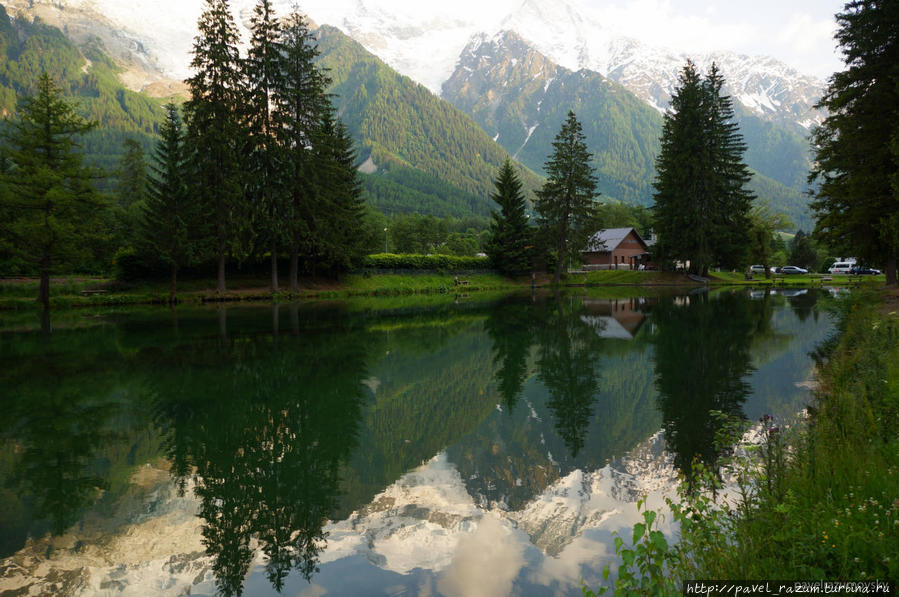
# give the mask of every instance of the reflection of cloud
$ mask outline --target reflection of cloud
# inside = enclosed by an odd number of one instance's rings
[[[547,557],[542,559],[538,568],[530,575],[529,580],[537,585],[549,586],[555,582],[559,582],[563,586],[579,588],[581,579],[584,578],[583,566],[588,565],[600,571],[603,563],[615,561],[615,555],[613,550],[601,541],[582,535],[570,543],[558,557]]]
[[[460,540],[451,565],[438,581],[438,590],[449,597],[470,597],[507,595],[511,593],[513,582],[524,564],[524,547],[511,530],[492,515],[486,514],[479,523],[476,531]]]
[[[321,597],[329,592],[327,589],[319,585],[311,584],[304,588],[297,595],[297,597]]]

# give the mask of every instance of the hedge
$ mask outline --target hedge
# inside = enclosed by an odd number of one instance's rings
[[[491,268],[489,257],[465,257],[446,255],[389,254],[388,252],[366,256],[363,261],[363,268],[384,269],[435,270],[487,270]]]

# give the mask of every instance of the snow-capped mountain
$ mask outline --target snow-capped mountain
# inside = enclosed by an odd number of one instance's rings
[[[751,112],[768,120],[798,123],[805,128],[821,120],[821,114],[812,107],[823,92],[824,83],[813,77],[804,75],[771,57],[738,55],[727,51],[697,55],[652,46],[614,33],[614,24],[601,22],[583,13],[570,1],[526,0],[520,8],[502,21],[500,29],[513,31],[554,62],[571,70],[588,69],[599,73],[621,84],[644,101],[660,111],[664,111],[677,84],[678,74],[689,57],[703,70],[713,62],[717,63],[727,82],[726,91]]]
[[[344,31],[392,67],[439,94],[443,83],[451,76],[463,50],[476,35],[492,36],[503,30],[512,30],[552,61],[571,70],[589,69],[618,82],[657,110],[664,110],[688,55],[677,50],[654,47],[618,34],[614,23],[606,23],[581,11],[577,4],[569,0],[527,0],[506,16],[487,4],[476,14],[459,14],[452,4],[422,3],[414,10],[385,7],[375,0],[301,0],[298,7],[319,24],[331,24]],[[132,68],[124,77],[131,88],[166,79],[182,80],[189,72],[189,57],[202,0],[137,0],[125,3],[118,0],[1,0],[12,12],[42,19],[63,29],[71,38],[82,42],[92,36],[99,38],[111,54]],[[729,83],[728,92],[751,112],[770,121],[796,123],[806,128],[820,120],[821,114],[812,108],[825,86],[821,80],[804,75],[771,57],[748,56],[722,52],[690,56],[703,69],[715,60]],[[231,0],[236,20],[245,29],[255,0]],[[288,13],[294,0],[273,0],[279,14]]]

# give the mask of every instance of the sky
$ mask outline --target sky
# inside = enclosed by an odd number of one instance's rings
[[[838,0],[754,0],[750,2],[737,2],[729,0],[586,0],[585,4],[596,17],[609,19],[625,34],[649,43],[687,51],[728,50],[748,54],[771,55],[807,74],[824,79],[834,72],[842,69],[842,60],[833,37],[836,27],[834,15],[841,11],[844,3]]]
[[[727,50],[752,55],[770,55],[803,72],[824,79],[843,67],[833,36],[836,26],[834,16],[843,6],[843,0],[754,0],[750,2],[736,2],[732,0],[571,0],[573,4],[582,6],[584,11],[616,31],[649,44],[689,52],[703,52]],[[368,7],[382,6],[413,17],[477,15],[487,27],[521,5],[523,0],[453,0],[447,3],[416,0],[362,0]],[[356,0],[301,0],[300,4],[311,8],[316,5],[355,5]]]

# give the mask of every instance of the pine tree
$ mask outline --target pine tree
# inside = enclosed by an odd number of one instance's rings
[[[721,267],[733,268],[741,265],[749,245],[749,214],[754,198],[753,193],[746,188],[752,177],[750,170],[742,159],[747,148],[735,119],[732,98],[723,94],[724,81],[716,64],[712,63],[705,81],[706,92],[711,114],[710,125],[713,152],[711,156],[711,172],[713,176],[710,205],[714,227],[712,234],[712,244],[714,264]]]
[[[589,163],[591,156],[587,149],[581,126],[573,112],[569,111],[567,119],[553,142],[554,151],[545,164],[547,180],[537,194],[535,205],[539,218],[540,232],[556,260],[556,268],[552,284],[558,284],[562,270],[569,263],[579,260],[595,225],[597,204],[595,200],[597,180]]]
[[[197,73],[186,81],[190,91],[190,98],[185,104],[185,116],[187,133],[185,147],[192,193],[207,212],[214,225],[215,253],[217,260],[217,288],[219,292],[225,292],[225,260],[229,250],[236,246],[241,227],[251,226],[252,222],[243,202],[240,152],[245,138],[239,122],[241,93],[241,81],[237,45],[239,36],[226,0],[206,0],[206,7],[198,22],[199,33],[195,40],[191,66]]]
[[[280,135],[275,103],[278,91],[283,88],[284,63],[281,43],[282,31],[273,11],[270,0],[259,0],[251,18],[251,40],[247,58],[243,63],[243,74],[245,85],[245,98],[244,105],[249,148],[247,198],[254,206],[255,222],[255,233],[271,251],[271,286],[273,294],[279,292],[277,258],[284,234],[285,222],[284,194],[282,190],[286,172],[284,154],[279,144]]]
[[[313,258],[328,268],[332,274],[344,272],[357,263],[362,255],[362,216],[365,209],[356,167],[357,155],[353,147],[353,142],[344,124],[326,113],[316,135],[313,150],[313,169],[315,173],[316,200],[313,212],[314,227],[310,230]]]
[[[692,62],[688,61],[679,76],[679,85],[672,97],[670,111],[665,114],[660,152],[656,163],[657,177],[655,182],[654,227],[660,237],[654,250],[656,259],[663,261],[689,261],[692,274],[705,275],[711,265],[735,266],[744,258],[749,242],[749,212],[753,196],[745,187],[751,175],[742,160],[745,147],[734,119],[731,98],[721,95],[723,80],[714,63],[707,78],[702,78]]]
[[[500,169],[494,182],[496,190],[490,198],[500,206],[500,212],[493,211],[490,229],[490,237],[487,244],[486,251],[495,268],[507,275],[520,276],[530,271],[532,263],[529,247],[531,238],[526,211],[526,205],[522,189],[522,184],[513,167],[510,160],[506,159]]]
[[[308,248],[310,231],[316,226],[314,207],[316,184],[309,150],[323,116],[330,107],[330,102],[326,92],[329,80],[318,68],[315,63],[318,51],[305,18],[296,11],[287,17],[284,27],[282,42],[284,57],[283,87],[276,92],[276,117],[279,123],[280,143],[286,152],[287,183],[284,189],[285,207],[285,234],[290,254],[289,283],[292,294],[298,292],[299,254],[303,248]]]
[[[176,106],[170,103],[165,106],[166,118],[160,128],[160,139],[153,153],[154,162],[151,166],[152,176],[150,180],[149,191],[143,211],[141,240],[171,268],[169,303],[176,302],[177,274],[180,268],[193,262],[202,254],[202,240],[206,232],[199,207],[188,192],[185,167],[182,123]]]
[[[847,246],[860,258],[875,264],[886,264],[887,284],[896,284],[899,253],[899,143],[899,38],[899,4],[891,0],[854,0],[846,4],[843,12],[837,15],[838,30],[836,35],[846,62],[846,69],[833,75],[827,89],[818,106],[827,110],[828,116],[813,134],[813,145],[816,157],[809,181],[819,183],[811,206],[816,215],[816,234],[836,246]]]
[[[139,142],[132,138],[126,138],[124,142],[124,152],[119,163],[117,175],[118,180],[117,195],[119,205],[126,209],[145,200],[147,191],[147,168],[143,148]]]
[[[3,223],[12,250],[21,258],[36,265],[40,273],[39,301],[45,310],[49,308],[50,275],[61,261],[75,261],[85,246],[84,238],[89,232],[94,219],[103,203],[92,187],[93,172],[83,164],[76,140],[77,136],[94,128],[96,123],[84,121],[61,96],[61,91],[45,72],[39,79],[36,94],[21,101],[18,107],[18,117],[5,134],[9,159],[3,179],[8,191],[5,196],[0,196],[4,203],[3,210],[11,219]]]

